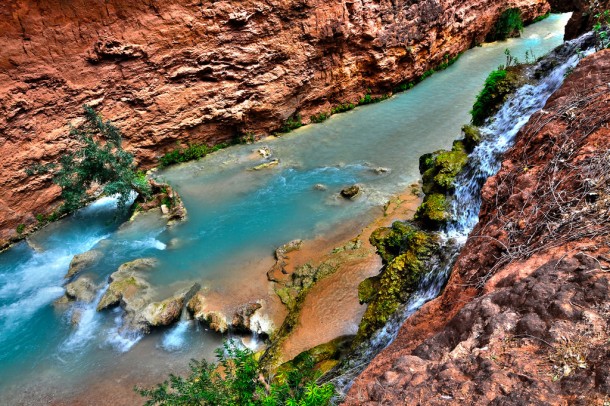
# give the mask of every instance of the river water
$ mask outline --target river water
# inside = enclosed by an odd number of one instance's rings
[[[311,125],[275,139],[268,139],[254,145],[235,146],[216,153],[200,161],[171,168],[156,175],[178,189],[189,213],[188,220],[169,229],[155,216],[143,216],[120,228],[121,219],[116,217],[114,200],[103,198],[69,218],[53,224],[32,238],[32,244],[21,243],[0,255],[0,390],[2,402],[40,404],[49,399],[65,398],[95,387],[106,396],[115,388],[157,381],[171,371],[183,372],[190,358],[210,358],[223,338],[188,320],[145,337],[135,333],[120,332],[121,311],[96,313],[93,305],[77,304],[67,309],[53,306],[53,301],[63,295],[63,278],[74,255],[94,248],[104,253],[103,260],[87,271],[103,288],[105,279],[123,262],[142,257],[156,257],[160,264],[146,276],[160,300],[196,281],[214,294],[230,300],[255,299],[267,290],[263,274],[253,271],[269,261],[274,248],[295,238],[308,239],[331,232],[347,220],[358,227],[369,222],[372,210],[419,179],[418,158],[424,153],[451,146],[452,141],[460,136],[460,127],[469,121],[469,110],[487,74],[505,61],[504,49],[524,61],[526,51],[540,56],[562,43],[563,29],[569,15],[555,15],[526,29],[521,38],[480,46],[464,54],[454,66],[429,78],[411,90],[383,102],[338,115],[321,124]],[[252,150],[267,146],[280,163],[277,167],[256,171],[247,170],[265,161]],[[338,197],[339,189],[355,183],[362,185],[363,195],[351,202]],[[80,323],[74,327],[69,319],[76,308],[81,314]],[[324,185],[324,190],[315,189],[316,184]]]

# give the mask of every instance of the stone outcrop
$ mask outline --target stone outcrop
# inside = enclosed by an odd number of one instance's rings
[[[535,114],[517,136],[515,146],[507,152],[498,174],[487,181],[482,191],[483,202],[479,222],[460,255],[443,294],[425,305],[405,322],[394,342],[377,356],[355,382],[346,398],[346,405],[401,404],[412,402],[423,404],[603,404],[610,394],[608,350],[610,315],[608,304],[610,259],[608,211],[610,207],[608,168],[608,116],[610,112],[610,49],[585,58],[541,111]]]
[[[254,321],[254,314],[264,306],[258,302],[246,303],[234,309],[228,309],[218,308],[214,303],[210,303],[206,298],[205,292],[201,291],[195,294],[188,302],[187,307],[194,318],[207,324],[213,330],[222,333],[229,331],[240,333],[248,333],[253,332],[257,333],[272,334],[274,326],[270,325],[262,325],[261,323]]]
[[[102,258],[102,253],[98,250],[93,249],[83,253],[75,255],[71,261],[69,267],[68,271],[65,276],[66,279],[69,279],[73,277],[84,270],[93,265]]]
[[[212,144],[248,134],[260,135],[280,129],[286,120],[300,115],[305,124],[311,115],[328,111],[339,103],[356,101],[368,91],[381,95],[398,84],[417,79],[426,71],[482,41],[502,11],[511,7],[519,7],[528,21],[550,9],[546,0],[399,1],[325,2],[319,0],[194,2],[189,0],[142,2],[130,0],[95,0],[84,2],[13,0],[0,8],[0,142],[2,146],[0,165],[0,247],[18,236],[15,228],[23,223],[28,228],[36,224],[36,215],[48,215],[58,202],[59,190],[46,176],[27,177],[24,168],[53,161],[76,146],[67,129],[82,122],[82,104],[88,104],[116,123],[124,135],[125,148],[134,153],[144,169],[156,164],[158,156],[176,147],[177,142],[204,142]]]

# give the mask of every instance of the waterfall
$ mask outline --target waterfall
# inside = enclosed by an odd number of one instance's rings
[[[557,61],[557,65],[543,78],[536,83],[524,85],[504,104],[500,111],[481,128],[482,141],[469,156],[469,163],[456,179],[455,192],[450,204],[451,221],[438,233],[443,248],[436,258],[430,261],[430,271],[421,281],[418,290],[372,338],[357,349],[352,357],[344,362],[330,377],[340,393],[346,394],[355,379],[376,355],[393,341],[403,323],[424,304],[438,296],[449,277],[452,267],[469,235],[477,223],[481,204],[481,189],[487,178],[497,173],[500,168],[503,154],[513,145],[515,137],[519,131],[529,120],[533,114],[543,108],[549,98],[562,84],[567,73],[578,64],[580,57],[594,52],[590,48],[591,34],[586,34],[580,38],[563,44],[535,65],[535,69],[550,61]],[[589,49],[585,53],[579,51],[584,48]]]

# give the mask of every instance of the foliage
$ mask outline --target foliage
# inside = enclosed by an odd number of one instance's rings
[[[210,153],[227,147],[230,144],[221,143],[211,147],[205,144],[188,144],[185,148],[180,147],[163,155],[159,160],[160,166],[162,168],[175,164],[200,159]]]
[[[501,104],[504,102],[506,96],[514,91],[515,86],[511,84],[512,82],[509,72],[505,69],[492,71],[487,78],[481,91],[478,95],[471,111],[472,119],[472,124],[479,126],[483,125],[486,119],[496,112]]]
[[[25,224],[20,224],[16,227],[16,231],[18,234],[22,234],[25,230],[25,226],[26,228]]]
[[[313,123],[319,123],[323,122],[329,118],[330,118],[331,114],[322,112],[319,113],[314,115],[311,115],[310,117],[310,121]]]
[[[315,370],[313,358],[308,357],[300,362],[298,368],[292,368],[281,372],[270,383],[263,378],[263,372],[258,360],[250,350],[238,347],[232,342],[225,342],[224,348],[216,350],[217,364],[204,361],[191,363],[191,374],[185,378],[171,374],[169,379],[153,389],[136,388],[136,392],[149,399],[144,403],[148,406],[159,405],[197,405],[232,406],[236,405],[265,406],[285,405],[290,406],[320,406],[329,405],[334,392],[332,384],[319,385],[315,381],[318,375]]]
[[[53,173],[53,182],[62,188],[61,196],[64,202],[60,209],[61,213],[71,212],[79,207],[88,195],[90,189],[95,185],[101,186],[104,194],[109,195],[118,195],[118,206],[120,210],[124,208],[133,190],[145,196],[150,195],[150,188],[144,174],[136,171],[133,155],[122,148],[122,139],[120,130],[109,121],[105,121],[91,107],[84,105],[86,123],[80,128],[71,128],[70,135],[79,142],[80,148],[74,152],[67,153],[60,158],[58,164],[54,163],[43,165],[38,164],[26,169],[26,173],[30,176],[49,172]]]
[[[295,116],[292,116],[287,119],[282,126],[279,131],[281,133],[287,133],[291,131],[301,127],[303,125],[302,123],[300,114],[296,114]]]
[[[596,21],[593,27],[593,31],[596,39],[596,44],[595,46],[597,51],[608,48],[610,47],[610,39],[608,33],[608,27],[610,23],[610,10],[605,10],[604,12],[596,14],[595,17]]]
[[[364,105],[377,103],[387,99],[391,97],[391,94],[386,94],[379,97],[373,97],[368,93],[360,99],[358,103],[358,105]]]
[[[404,82],[395,88],[393,92],[396,93],[406,91],[412,89],[415,85],[415,83],[413,82]]]
[[[510,37],[514,36],[518,36],[523,29],[523,22],[519,8],[511,8],[504,11],[500,16],[493,29],[487,37],[487,41],[491,42],[501,40],[505,40]]]
[[[356,105],[352,103],[343,103],[336,106],[331,109],[331,114],[336,114],[345,112],[353,109],[357,106]]]

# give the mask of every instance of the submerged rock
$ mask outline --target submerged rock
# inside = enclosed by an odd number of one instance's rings
[[[65,276],[66,279],[72,278],[78,273],[86,269],[96,263],[103,256],[102,252],[94,249],[75,255],[71,261],[68,272]]]
[[[279,159],[276,158],[268,162],[262,163],[250,169],[251,170],[257,171],[274,167],[278,165],[279,163]]]
[[[341,190],[340,195],[345,198],[348,199],[352,199],[356,197],[360,192],[360,187],[357,185],[352,185]]]
[[[326,191],[328,189],[327,186],[326,186],[322,184],[317,184],[313,186],[314,190],[322,191]]]

